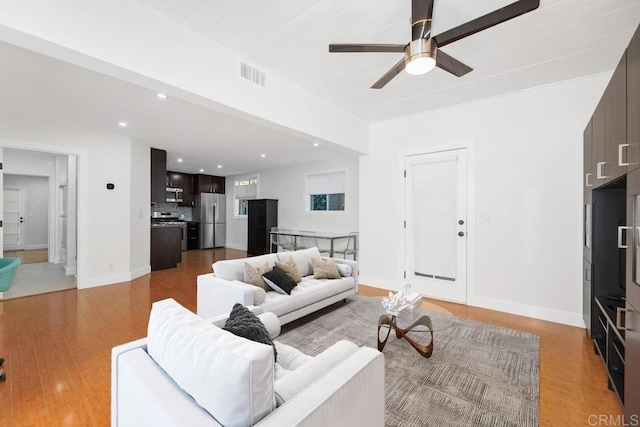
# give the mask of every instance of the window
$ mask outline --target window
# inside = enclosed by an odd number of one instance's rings
[[[235,181],[235,193],[234,216],[239,217],[247,217],[248,201],[250,199],[255,199],[257,196],[257,189],[258,177],[251,177],[249,178],[242,178]]]
[[[307,175],[306,180],[306,202],[307,210],[315,212],[345,211],[345,189],[346,171],[338,171],[340,172],[323,173],[319,174]]]

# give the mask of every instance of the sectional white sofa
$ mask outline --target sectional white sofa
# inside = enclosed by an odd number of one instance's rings
[[[314,279],[311,258],[321,258],[318,248],[269,254],[255,257],[220,261],[213,264],[213,273],[197,276],[197,314],[205,319],[230,312],[235,303],[240,303],[246,306],[256,306],[267,312],[271,312],[277,315],[282,325],[344,299],[358,292],[358,265],[356,261],[335,259],[341,271],[341,279]],[[288,296],[272,291],[266,292],[260,288],[243,282],[245,262],[255,267],[267,263],[271,269],[275,262],[285,262],[292,256],[303,279]]]
[[[153,303],[148,329],[148,337],[116,347],[112,350],[112,427],[214,426],[237,427],[327,426],[340,427],[366,426],[379,427],[384,426],[384,355],[373,348],[361,347],[347,341],[340,341],[315,357],[308,356],[289,346],[275,342],[278,355],[275,361],[272,346],[239,337],[217,326],[223,325],[226,316],[205,320],[182,307],[172,299]],[[280,324],[273,313],[259,315],[272,338],[280,332]]]

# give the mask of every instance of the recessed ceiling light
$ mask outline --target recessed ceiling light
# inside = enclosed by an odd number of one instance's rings
[[[121,127],[127,127],[127,123],[122,121],[117,124]]]
[[[222,168],[222,165],[217,165],[217,168]]]
[[[314,148],[315,147],[319,146],[319,143],[315,142],[316,143],[313,143]]]
[[[204,172],[204,169],[200,169],[199,172],[202,172],[200,173]]]
[[[182,158],[178,158],[177,160],[178,162],[182,162],[184,160]]]
[[[157,93],[157,97],[161,99],[166,99],[167,97],[167,95],[163,93]]]
[[[266,154],[261,154],[261,157],[264,158],[266,157]]]

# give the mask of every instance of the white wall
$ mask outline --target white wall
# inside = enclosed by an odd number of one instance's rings
[[[25,201],[24,224],[24,249],[44,249],[48,248],[49,197],[49,185],[48,178],[44,177],[39,177],[5,174],[4,181],[4,188],[20,189]]]
[[[137,277],[131,267],[131,230],[132,155],[130,138],[126,136],[88,131],[77,128],[72,129],[49,125],[45,123],[35,126],[32,121],[25,121],[19,118],[3,115],[0,119],[0,146],[50,152],[55,153],[77,155],[77,179],[78,183],[77,206],[78,235],[77,244],[78,259],[77,268],[77,283],[79,288],[83,288],[125,281]],[[115,190],[106,190],[106,183],[114,183]],[[136,175],[136,179],[144,179],[148,183],[149,178]]]
[[[238,176],[252,176],[259,175],[258,198],[265,198],[278,199],[278,227],[302,230],[308,230],[342,232],[357,231],[359,210],[358,201],[358,157],[344,154],[329,160],[295,165],[274,169],[263,170],[258,172],[226,177],[227,211],[227,247],[243,250],[247,249],[247,219],[233,219],[233,202],[235,181]],[[336,170],[346,170],[346,182],[345,212],[328,214],[322,213],[310,213],[305,210],[305,174],[327,172]]]
[[[581,312],[582,284],[581,278],[582,260],[581,234],[582,208],[582,163],[583,131],[609,79],[609,74],[581,79],[371,125],[370,154],[360,158],[360,283],[398,290],[404,269],[404,238],[402,226],[404,208],[402,168],[405,155],[428,152],[439,147],[468,144],[474,148],[475,158],[469,159],[475,169],[475,218],[468,218],[476,232],[474,247],[469,248],[471,268],[468,273],[472,294],[467,296],[470,304],[583,327]],[[478,217],[489,214],[491,224],[479,224]],[[384,215],[380,215],[382,199]]]

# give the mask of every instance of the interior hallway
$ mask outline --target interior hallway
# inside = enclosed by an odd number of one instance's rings
[[[53,264],[46,262],[22,264],[19,266],[13,283],[10,289],[3,294],[3,299],[10,299],[51,292],[71,289],[76,287],[75,275],[66,276],[63,264]]]

